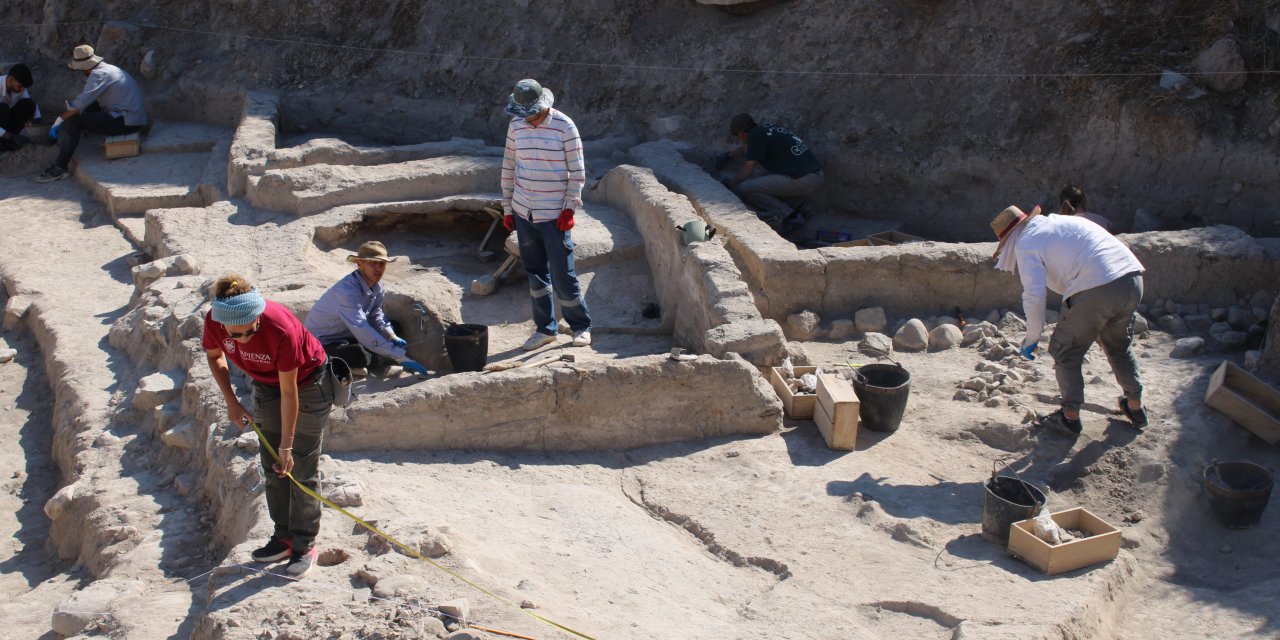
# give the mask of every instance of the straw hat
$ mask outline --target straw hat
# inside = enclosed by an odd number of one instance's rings
[[[1038,204],[1029,215],[1016,206],[1009,206],[998,214],[991,222],[991,227],[999,241],[995,256],[999,256],[1009,235],[1018,227],[1031,218],[1040,214],[1040,208]]]
[[[75,70],[86,70],[91,69],[103,61],[102,57],[95,54],[93,47],[84,43],[74,48],[73,53],[73,60],[68,65],[69,68]]]
[[[383,243],[377,241],[369,241],[362,244],[358,249],[356,255],[347,256],[346,260],[353,263],[362,260],[367,261],[390,262],[395,260],[389,256],[388,252]]]

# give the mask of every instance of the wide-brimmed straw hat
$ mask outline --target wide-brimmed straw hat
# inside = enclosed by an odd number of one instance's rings
[[[74,48],[72,62],[68,63],[69,68],[75,70],[86,70],[91,69],[103,61],[102,57],[95,54],[93,47],[84,43]]]
[[[1010,234],[1018,227],[1031,218],[1040,214],[1040,207],[1036,206],[1029,215],[1016,206],[1009,206],[1000,212],[991,222],[991,227],[1000,242],[994,255],[999,256]]]
[[[518,82],[510,95],[505,109],[506,113],[514,117],[528,118],[552,107],[554,103],[554,94],[534,79],[523,79]]]
[[[356,255],[347,256],[346,260],[349,262],[356,262],[362,260],[368,261],[389,262],[394,261],[394,258],[389,257],[388,251],[382,243],[378,241],[369,241],[362,244],[358,249]]]

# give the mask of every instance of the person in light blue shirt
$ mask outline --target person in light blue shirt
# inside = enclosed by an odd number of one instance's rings
[[[328,356],[342,359],[351,369],[364,369],[376,376],[385,375],[398,362],[406,372],[424,376],[428,372],[422,365],[407,358],[407,342],[398,336],[381,309],[386,295],[381,281],[390,258],[382,242],[370,241],[361,245],[355,256],[348,256],[347,260],[356,264],[358,268],[328,289],[317,301],[304,321],[305,328],[318,338]]]
[[[37,178],[37,182],[50,182],[66,178],[69,174],[69,164],[77,148],[83,133],[90,132],[112,136],[134,133],[143,129],[147,122],[147,115],[141,91],[137,83],[126,71],[108,63],[88,45],[80,45],[74,49],[69,68],[80,71],[87,77],[82,92],[68,104],[67,110],[61,114],[50,129],[49,136],[59,147],[59,154],[53,163]]]

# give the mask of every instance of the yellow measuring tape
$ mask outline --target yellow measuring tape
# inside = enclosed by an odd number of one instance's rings
[[[596,640],[592,637],[521,607],[495,594],[449,569],[422,555],[416,550],[404,544],[303,485],[289,473],[284,474],[302,491],[357,523],[366,529],[387,540],[417,559],[421,560],[486,595],[506,605],[516,609],[540,621],[585,640]],[[275,449],[271,446],[256,421],[250,423],[261,442],[278,465],[280,460]],[[474,627],[488,631],[497,631],[478,627]],[[270,469],[263,473],[273,473]]]

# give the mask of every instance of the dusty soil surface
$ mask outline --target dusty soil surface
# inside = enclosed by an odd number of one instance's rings
[[[26,331],[5,331],[0,348],[13,348],[19,352],[14,360],[0,365],[0,467],[6,471],[0,490],[0,535],[4,540],[0,560],[0,592],[3,596],[0,615],[6,622],[5,634],[15,638],[58,637],[49,630],[49,613],[89,577],[72,567],[70,561],[60,560],[45,547],[50,523],[41,509],[60,484],[60,474],[51,456],[52,436],[50,388],[38,346]]]

